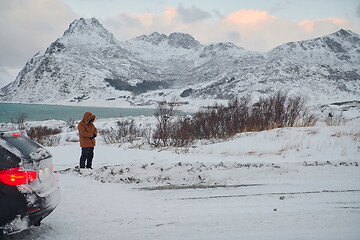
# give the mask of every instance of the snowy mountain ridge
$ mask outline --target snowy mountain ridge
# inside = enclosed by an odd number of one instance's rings
[[[201,44],[190,35],[189,34],[181,33],[172,33],[168,36],[164,34],[160,34],[157,32],[155,32],[149,35],[142,35],[134,39],[136,40],[140,40],[148,42],[154,45],[158,45],[163,42],[167,42],[167,44],[173,47],[178,48],[183,48],[187,49],[196,48],[200,46]]]
[[[228,99],[235,96],[243,96],[249,94],[256,96],[282,90],[307,96],[315,103],[329,102],[358,99],[360,95],[360,35],[347,30],[340,30],[324,37],[303,41],[286,43],[266,53],[248,51],[231,43],[201,44],[189,34],[181,33],[162,34],[155,32],[149,35],[143,35],[121,43],[94,18],[88,19],[81,18],[72,22],[61,38],[52,43],[44,52],[40,52],[27,62],[14,81],[0,90],[0,101],[11,102],[36,103],[100,105],[126,106],[152,104],[165,99],[177,98],[189,102],[205,99]]]

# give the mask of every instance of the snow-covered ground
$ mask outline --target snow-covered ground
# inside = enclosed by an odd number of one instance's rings
[[[94,170],[85,170],[79,173],[74,170],[79,161],[80,149],[78,143],[69,141],[77,139],[76,132],[66,128],[59,146],[48,148],[52,155],[62,194],[61,203],[50,216],[45,219],[40,227],[33,227],[7,239],[137,239],[197,239],[360,239],[360,118],[342,123],[339,127],[322,124],[313,127],[276,129],[257,133],[241,133],[226,141],[200,142],[189,148],[169,148],[155,149],[137,142],[118,145],[107,145],[101,141],[101,136],[95,149]],[[117,119],[97,120],[96,127],[101,128],[114,126]],[[136,119],[147,123],[154,120],[150,118],[140,117]],[[63,122],[50,121],[44,123],[54,126]]]

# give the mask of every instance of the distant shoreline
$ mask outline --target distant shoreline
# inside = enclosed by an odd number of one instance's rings
[[[53,119],[56,120],[62,120],[66,121],[71,120],[80,120],[84,112],[89,111],[94,113],[99,118],[131,117],[140,116],[152,116],[156,110],[153,108],[143,108],[137,107],[129,108],[119,107],[117,108],[109,106],[105,107],[93,106],[82,106],[41,104],[15,103],[4,102],[0,102],[0,123],[11,123],[11,119],[16,119],[17,116],[22,113],[26,113],[26,121],[41,121]]]

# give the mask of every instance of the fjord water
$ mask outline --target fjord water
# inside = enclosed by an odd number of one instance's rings
[[[11,119],[15,119],[22,113],[26,113],[26,121],[36,121],[53,120],[51,119],[68,121],[71,120],[78,120],[82,119],[83,114],[88,111],[93,113],[99,118],[111,118],[115,117],[138,116],[150,116],[154,114],[154,109],[142,108],[112,108],[77,106],[46,105],[38,104],[22,104],[4,103],[0,103],[0,123],[7,123],[11,122]]]

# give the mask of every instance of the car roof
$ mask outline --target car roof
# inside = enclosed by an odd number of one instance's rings
[[[19,130],[14,128],[4,128],[0,127],[0,133],[11,132],[19,132]]]

